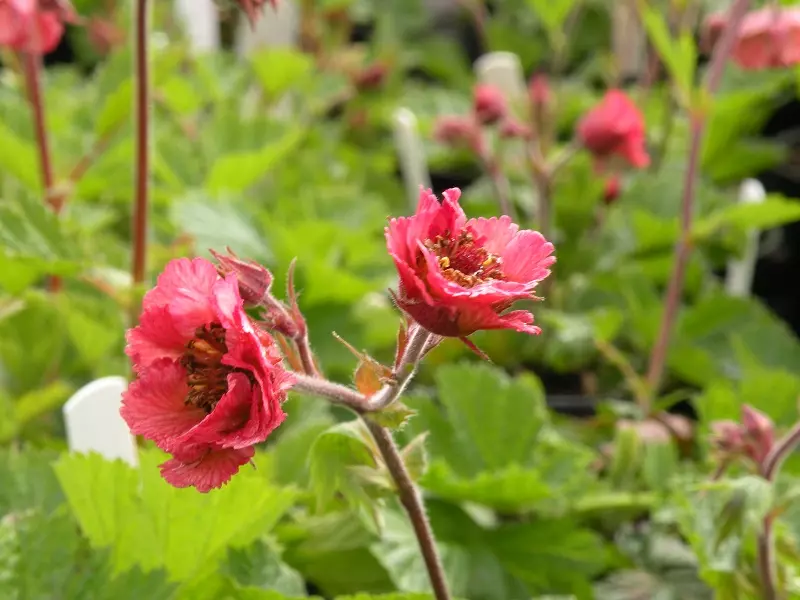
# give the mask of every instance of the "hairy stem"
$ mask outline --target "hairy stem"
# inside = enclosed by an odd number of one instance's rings
[[[413,377],[416,371],[417,365],[425,352],[432,334],[421,327],[417,325],[410,335],[402,358],[395,372],[395,381],[386,385],[369,399],[367,406],[369,411],[378,411],[388,406],[397,400]]]
[[[758,567],[765,600],[776,600],[780,598],[775,557],[773,526],[774,514],[767,514],[764,518],[761,531],[758,537],[757,546]],[[775,444],[765,459],[761,468],[762,476],[770,482],[774,482],[784,461],[800,444],[800,423],[796,423],[788,433]]]
[[[351,388],[328,380],[320,377],[315,373],[309,375],[307,370],[305,374],[295,373],[295,383],[293,387],[295,390],[322,397],[336,404],[348,407],[361,414],[366,411],[367,400],[365,396],[359,392]]]
[[[690,144],[684,182],[681,206],[679,240],[675,250],[673,268],[664,299],[664,310],[657,337],[650,356],[647,377],[648,388],[650,393],[647,404],[641,408],[649,412],[652,399],[658,392],[665,368],[672,332],[678,311],[683,290],[686,270],[692,250],[691,230],[696,192],[696,183],[707,116],[705,112],[695,110],[691,115],[691,129]],[[728,13],[727,26],[713,53],[705,86],[706,95],[711,96],[717,91],[739,27],[749,5],[749,0],[736,0]]]
[[[24,52],[20,54],[27,91],[34,124],[34,130],[45,202],[58,214],[62,206],[61,200],[54,195],[54,181],[50,147],[45,115],[44,100],[41,88],[41,55],[31,52]],[[48,279],[48,289],[52,292],[60,291],[62,283],[59,277],[51,275]]]
[[[407,470],[397,447],[390,432],[386,429],[368,419],[364,419],[374,438],[389,471],[397,487],[398,496],[412,524],[426,567],[436,600],[450,600],[450,594],[442,563],[435,542],[432,530],[424,508],[422,499]]]
[[[146,273],[147,245],[147,228],[149,201],[150,158],[149,154],[150,118],[150,90],[148,54],[148,37],[149,11],[148,0],[137,0],[135,4],[135,76],[136,80],[135,105],[136,149],[134,169],[135,173],[135,189],[133,215],[133,256],[131,273],[134,286],[144,282]],[[134,316],[138,311],[137,303],[132,303]]]

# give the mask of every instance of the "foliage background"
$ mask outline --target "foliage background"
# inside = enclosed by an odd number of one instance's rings
[[[677,403],[694,417],[689,437],[649,436],[618,424],[638,417],[632,404],[630,371],[643,373],[662,310],[661,291],[670,273],[688,140],[688,119],[674,104],[675,82],[695,83],[699,50],[667,41],[658,46],[671,78],[632,92],[646,113],[650,146],[662,152],[657,169],[627,174],[622,198],[608,208],[602,204],[603,184],[582,154],[569,164],[555,188],[556,283],[535,314],[545,333],[535,339],[499,332],[474,336],[494,364],[481,364],[456,342],[447,342],[428,359],[407,404],[418,412],[398,434],[425,497],[455,595],[471,600],[514,600],[535,597],[692,599],[754,597],[753,542],[758,520],[775,501],[787,504],[778,532],[787,585],[798,567],[795,463],[776,491],[743,471],[699,493],[712,468],[705,439],[710,421],[737,417],[742,403],[753,404],[785,428],[796,421],[800,379],[800,345],[795,334],[757,299],[727,297],[716,275],[740,249],[748,228],[769,229],[800,218],[800,204],[776,194],[758,208],[737,206],[737,183],[785,161],[788,147],[758,134],[775,107],[798,94],[798,69],[751,74],[728,68],[703,150],[693,254],[684,301],[669,357],[665,408]],[[256,457],[257,469],[243,471],[228,487],[207,495],[169,488],[157,475],[158,451],[143,448],[138,470],[94,456],[67,455],[60,407],[73,391],[97,376],[129,373],[122,349],[132,291],[128,273],[132,195],[131,50],[127,42],[101,58],[78,27],[69,31],[77,63],[48,68],[45,91],[56,172],[70,203],[60,219],[44,208],[27,103],[11,55],[5,55],[0,94],[0,341],[0,598],[224,598],[276,600],[314,595],[341,600],[422,600],[429,589],[415,539],[392,495],[369,438],[349,414],[298,394],[287,402],[288,421]],[[391,114],[402,105],[418,115],[435,182],[463,181],[465,210],[474,215],[496,213],[489,183],[469,156],[433,143],[430,134],[437,115],[468,112],[474,80],[464,49],[431,26],[419,1],[311,2],[326,46],[319,56],[286,49],[260,50],[244,60],[227,53],[191,55],[166,6],[158,3],[154,21],[154,170],[149,272],[155,275],[169,259],[226,246],[271,268],[280,283],[295,256],[301,300],[316,350],[329,377],[347,382],[356,362],[329,333],[333,331],[381,360],[391,359],[399,317],[385,293],[396,278],[381,235],[385,216],[410,212],[400,180],[391,133]],[[517,52],[527,73],[547,67],[558,99],[557,128],[561,145],[569,141],[576,119],[615,81],[608,1],[499,1],[484,30],[485,49]],[[505,164],[516,206],[531,207],[534,192],[512,149]],[[357,90],[347,72],[376,60],[388,65],[388,78],[377,90]],[[353,24],[371,23],[370,41],[352,44],[325,16],[342,7]],[[556,415],[547,405],[564,396],[591,398],[592,419]],[[47,273],[64,276],[65,292],[51,295],[41,285]],[[663,7],[653,2],[651,34],[664,26]],[[129,11],[123,2],[112,18],[127,32]],[[83,15],[102,10],[101,2],[75,2]]]

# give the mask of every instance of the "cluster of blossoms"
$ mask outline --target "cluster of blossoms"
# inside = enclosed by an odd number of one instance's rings
[[[800,64],[800,7],[782,7],[776,4],[748,13],[744,18],[737,33],[732,51],[732,57],[739,67],[745,70],[762,70],[774,68],[786,68]],[[702,39],[706,51],[710,51],[718,41],[727,24],[727,15],[718,13],[710,15],[704,24]]]
[[[173,457],[160,466],[163,477],[177,487],[193,486],[203,493],[224,484],[254,456],[254,445],[263,442],[285,417],[282,405],[296,377],[286,369],[272,332],[292,339],[305,335],[305,323],[292,296],[292,307],[286,307],[271,295],[272,276],[264,266],[215,253],[219,266],[201,258],[172,260],[158,278],[156,286],[145,295],[139,324],[128,331],[126,349],[137,377],[125,394],[121,412],[133,433],[151,440]],[[460,190],[449,189],[440,203],[431,190],[422,190],[415,216],[392,219],[385,231],[387,247],[399,274],[399,284],[394,296],[397,306],[421,327],[437,336],[459,338],[478,351],[466,337],[478,330],[509,329],[531,334],[539,333],[530,311],[509,309],[517,300],[535,300],[535,286],[550,274],[554,248],[537,231],[521,230],[509,217],[468,219],[458,202]],[[251,319],[244,311],[246,304],[265,308],[262,320]]]
[[[68,0],[0,0],[0,45],[16,51],[34,54],[46,54],[55,49],[63,36],[65,23],[77,22],[77,15]]]
[[[741,422],[726,420],[712,423],[712,433],[711,442],[722,464],[727,464],[736,459],[742,457],[749,459],[755,466],[762,467],[767,457],[773,449],[775,442],[775,431],[774,424],[768,416],[747,405],[743,405],[741,411]]]
[[[575,133],[576,141],[592,155],[597,172],[606,176],[605,202],[612,202],[620,193],[619,170],[624,166],[639,169],[649,166],[650,160],[646,147],[645,124],[642,114],[632,100],[622,90],[612,89],[607,92],[600,102],[585,114],[577,125]],[[433,137],[441,143],[470,149],[475,155],[485,161],[487,154],[487,139],[483,132],[483,126],[497,126],[500,137],[532,140],[541,133],[551,119],[550,110],[553,100],[552,91],[545,76],[537,73],[528,84],[529,124],[523,123],[514,117],[506,99],[500,90],[492,86],[478,85],[474,88],[472,113],[468,115],[445,115],[436,120]]]

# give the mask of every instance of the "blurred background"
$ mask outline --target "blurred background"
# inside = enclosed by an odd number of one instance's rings
[[[752,12],[769,6],[788,15],[779,36],[769,26],[743,31],[715,95],[702,88],[714,42],[713,19],[732,5],[723,0],[279,0],[275,10],[267,2],[254,28],[234,0],[154,0],[151,11],[152,162],[148,229],[143,240],[134,236],[133,1],[73,0],[76,15],[43,58],[39,79],[54,180],[46,193],[40,171],[40,147],[23,53],[8,45],[0,50],[0,508],[0,599],[236,598],[276,600],[317,595],[325,598],[422,600],[430,590],[414,538],[382,478],[385,474],[345,411],[294,393],[286,404],[288,419],[257,455],[257,466],[209,496],[171,488],[158,478],[159,452],[144,444],[125,464],[76,454],[62,407],[80,388],[102,377],[131,378],[123,342],[142,295],[169,259],[228,248],[271,269],[280,296],[290,262],[297,258],[296,282],[314,348],[329,378],[349,383],[358,360],[330,332],[390,364],[401,319],[386,290],[397,285],[383,230],[387,217],[414,213],[418,185],[461,188],[467,215],[492,217],[509,205],[521,227],[545,230],[559,258],[534,310],[541,336],[482,331],[470,337],[492,360],[483,362],[455,339],[445,342],[428,357],[406,404],[418,412],[397,434],[424,492],[455,596],[468,600],[760,598],[754,539],[773,493],[756,484],[752,463],[738,465],[708,494],[698,490],[728,458],[710,436],[715,422],[740,419],[743,404],[765,413],[772,435],[796,423],[800,382],[800,18],[796,2],[751,2]],[[611,89],[623,89],[642,118],[648,165],[609,161],[592,149],[580,125]],[[676,242],[690,233],[692,252],[658,394],[647,390],[645,378],[659,335]],[[782,486],[778,556],[788,597],[798,597],[800,517],[790,500],[800,481],[800,464],[790,459]],[[693,115],[707,118],[689,232],[680,228]],[[481,120],[479,83],[496,88],[504,100],[498,118]],[[148,247],[145,277],[130,270],[135,245]],[[748,57],[773,55],[779,45],[790,58],[754,64]],[[627,115],[605,115],[609,131]],[[541,165],[558,168],[543,181]]]

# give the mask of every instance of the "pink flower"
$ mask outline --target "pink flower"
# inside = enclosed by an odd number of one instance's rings
[[[552,93],[547,76],[541,73],[533,76],[529,81],[528,92],[531,103],[534,107],[547,107],[552,101]]]
[[[582,144],[593,154],[600,165],[610,158],[616,156],[625,159],[632,167],[641,168],[648,166],[650,160],[645,147],[645,126],[643,116],[633,102],[621,90],[609,90],[601,102],[586,114],[578,124],[577,135]]]
[[[59,43],[64,33],[64,22],[74,20],[75,14],[70,4],[62,0],[0,0],[0,45],[16,51],[38,54],[46,54],[54,50]]]
[[[533,135],[530,127],[511,117],[507,117],[500,123],[499,130],[499,134],[502,138],[509,139],[530,139]]]
[[[184,259],[172,260],[159,277],[156,286],[145,295],[140,324],[127,332],[126,352],[132,361],[137,378],[125,393],[121,413],[133,433],[152,440],[174,457],[160,466],[163,477],[175,487],[195,486],[201,493],[222,486],[254,455],[254,445],[263,441],[286,418],[281,406],[293,379],[283,368],[280,355],[272,338],[253,324],[245,313],[234,273],[222,279],[210,262],[202,258]]]
[[[732,53],[733,59],[743,70],[761,70],[771,68],[784,68],[800,64],[800,8],[789,8],[783,9],[767,7],[747,14],[741,24]]]
[[[502,92],[497,88],[490,85],[480,84],[475,86],[473,96],[473,111],[479,123],[490,125],[499,121],[505,117],[507,113],[507,104]]]
[[[442,205],[430,190],[421,189],[418,207],[415,216],[391,219],[385,231],[388,250],[395,263],[400,279],[395,299],[399,307],[426,329],[438,335],[464,338],[479,329],[509,329],[537,335],[541,330],[533,325],[533,314],[524,310],[506,311],[516,300],[535,299],[533,292],[537,284],[550,274],[549,267],[555,262],[554,247],[538,232],[520,229],[509,217],[467,219],[459,203],[460,189],[454,188],[444,192]]]

